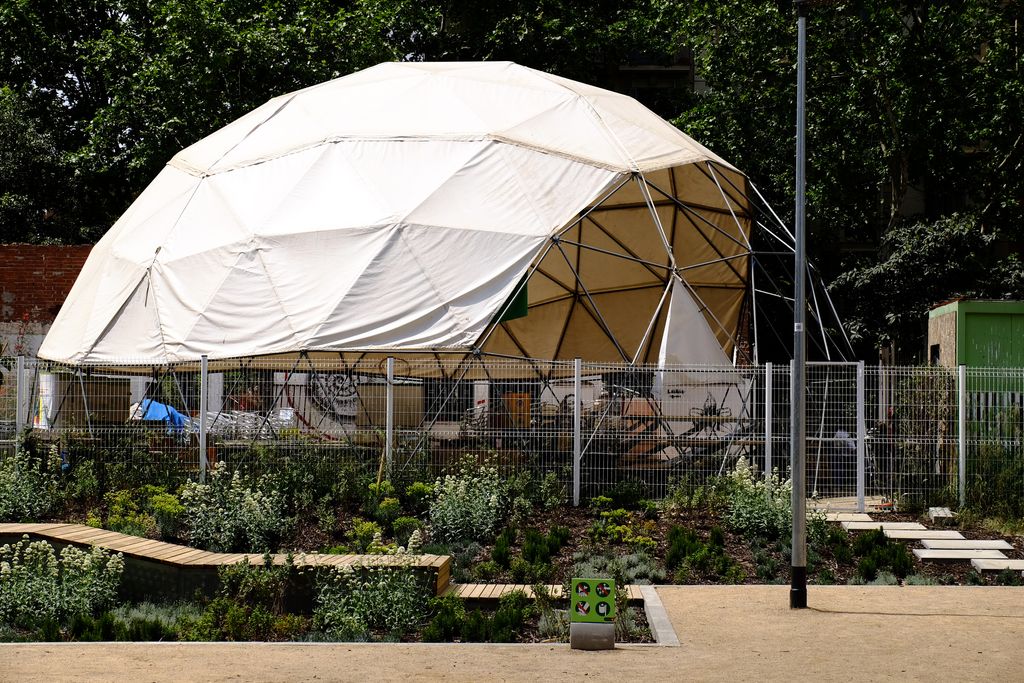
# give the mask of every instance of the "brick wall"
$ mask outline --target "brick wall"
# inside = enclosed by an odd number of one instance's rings
[[[45,325],[53,321],[77,277],[91,249],[92,245],[70,246],[48,246],[17,244],[0,245],[0,323],[18,323],[26,320]]]

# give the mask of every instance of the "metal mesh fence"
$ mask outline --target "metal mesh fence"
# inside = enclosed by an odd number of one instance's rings
[[[423,361],[398,357],[354,362],[300,359],[288,366],[253,358],[203,374],[197,364],[155,368],[76,368],[25,358],[19,389],[16,358],[0,358],[0,440],[10,451],[20,424],[36,443],[57,452],[67,468],[89,462],[101,487],[151,483],[172,486],[218,463],[256,475],[278,474],[299,463],[305,476],[343,478],[346,472],[388,477],[398,486],[437,478],[457,468],[487,463],[507,475],[525,471],[561,481],[568,499],[583,500],[623,486],[641,488],[646,496],[661,498],[679,480],[694,485],[731,470],[740,456],[787,479],[789,475],[790,427],[790,364],[743,367],[667,367],[531,361],[501,361],[489,358]],[[829,501],[837,509],[885,499],[903,504],[956,503],[961,496],[975,507],[1000,511],[1020,510],[1024,496],[1024,371],[865,366],[857,363],[811,363],[807,370],[807,496]],[[202,386],[206,388],[206,411],[202,411]]]

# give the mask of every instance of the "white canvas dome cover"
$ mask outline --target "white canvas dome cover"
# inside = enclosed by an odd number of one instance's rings
[[[163,364],[260,356],[294,358],[298,354],[482,353],[503,356],[619,362],[657,362],[674,281],[683,284],[704,318],[692,331],[693,343],[705,348],[711,339],[725,359],[734,346],[748,283],[750,210],[745,176],[631,98],[509,63],[388,63],[274,99],[176,155],[95,247],[39,352],[44,358],[75,364]],[[499,320],[516,296],[529,298],[526,317]]]

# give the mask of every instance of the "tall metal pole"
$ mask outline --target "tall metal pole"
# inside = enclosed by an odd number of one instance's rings
[[[806,296],[805,291],[806,267],[805,196],[805,101],[806,79],[806,32],[807,14],[806,1],[796,0],[798,21],[796,170],[794,301],[794,336],[792,386],[791,451],[792,508],[791,577],[790,608],[806,608],[807,602],[805,478],[806,470],[805,380],[806,366],[805,327]]]

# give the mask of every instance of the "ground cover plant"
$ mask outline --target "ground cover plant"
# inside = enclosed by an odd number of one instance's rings
[[[620,585],[651,583],[786,583],[789,579],[790,484],[739,460],[719,477],[676,479],[665,498],[651,501],[646,483],[625,478],[575,507],[565,504],[565,484],[551,472],[541,477],[526,469],[510,470],[489,456],[456,460],[440,477],[394,483],[372,468],[343,462],[327,481],[326,459],[262,451],[234,468],[218,464],[203,483],[160,476],[150,484],[83,455],[80,446],[35,444],[0,462],[0,508],[9,519],[84,522],[125,533],[222,550],[358,553],[409,556],[422,553],[452,556],[452,580],[533,586],[536,599],[511,598],[488,607],[434,596],[430,577],[406,567],[395,570],[300,571],[294,566],[271,568],[241,565],[221,573],[219,591],[198,601],[168,604],[158,593],[138,605],[98,596],[94,602],[54,598],[63,608],[26,603],[19,613],[13,606],[26,591],[7,589],[0,639],[107,640],[371,640],[518,641],[565,640],[568,625],[567,602],[553,598],[548,587],[582,575],[611,577]],[[874,532],[849,534],[816,512],[808,517],[808,575],[811,583],[1012,584],[1018,579],[917,562],[904,544]],[[1024,556],[1019,524],[966,512],[959,518],[964,534],[1007,538],[1015,547],[1010,556]],[[25,566],[61,566],[63,556],[22,545],[13,551],[4,576],[12,586],[29,586]],[[620,639],[644,640],[643,616],[624,603],[620,611]],[[100,559],[69,553],[71,566],[96,566]],[[68,594],[49,584],[33,591],[51,596]],[[902,509],[891,519],[916,520],[919,514]],[[56,581],[73,581],[74,572],[58,570]]]

